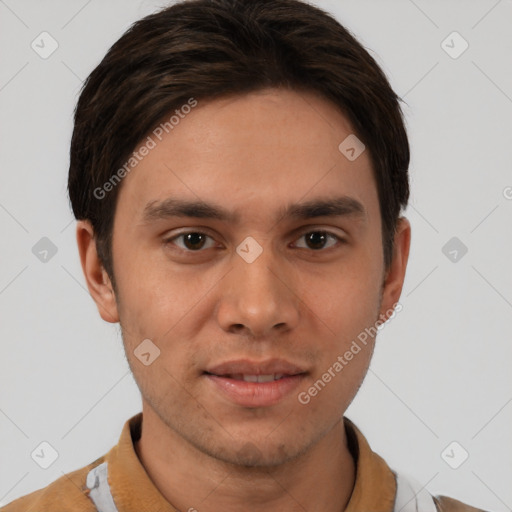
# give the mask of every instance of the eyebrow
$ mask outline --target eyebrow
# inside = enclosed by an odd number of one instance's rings
[[[143,213],[143,223],[148,224],[160,220],[164,220],[176,217],[211,219],[227,222],[238,223],[240,219],[239,213],[231,212],[223,207],[212,203],[208,203],[200,200],[192,201],[173,198],[168,198],[162,201],[151,201],[145,207]],[[296,220],[305,220],[320,217],[353,217],[361,219],[366,218],[366,210],[362,203],[355,199],[347,196],[343,196],[335,198],[310,200],[306,202],[291,204],[281,209],[278,213],[279,220],[285,219]]]

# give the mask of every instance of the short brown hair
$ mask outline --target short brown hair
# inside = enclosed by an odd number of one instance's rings
[[[148,133],[167,115],[194,98],[198,101],[243,94],[269,87],[276,87],[315,92],[335,104],[352,124],[358,137],[369,150],[377,186],[381,211],[384,264],[387,269],[392,259],[394,235],[401,209],[406,206],[409,196],[408,168],[410,155],[408,140],[398,98],[377,63],[351,33],[329,14],[300,0],[184,0],[135,22],[112,47],[84,83],[75,111],[75,121],[71,144],[68,189],[74,215],[78,219],[89,219],[93,227],[100,260],[115,286],[112,257],[112,231],[117,199],[121,185],[113,187],[106,198],[99,200],[93,192],[108,182]]]

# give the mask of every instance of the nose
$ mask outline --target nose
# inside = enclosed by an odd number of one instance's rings
[[[300,299],[293,287],[293,279],[290,268],[286,271],[284,262],[280,264],[270,250],[265,250],[253,263],[248,263],[238,256],[234,257],[234,267],[222,281],[222,287],[217,312],[217,319],[220,326],[227,332],[241,334],[255,338],[267,339],[281,332],[287,331],[296,327],[299,321],[300,311],[299,312]]]

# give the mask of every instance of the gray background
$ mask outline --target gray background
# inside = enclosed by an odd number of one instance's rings
[[[511,341],[512,297],[512,4],[510,0],[435,1],[419,0],[373,1],[320,0],[314,3],[334,13],[362,42],[382,66],[398,94],[404,98],[412,152],[411,172],[412,198],[406,214],[414,227],[411,256],[402,298],[403,310],[381,331],[371,368],[362,389],[346,414],[360,427],[375,451],[384,457],[390,466],[413,477],[433,493],[446,494],[491,511],[512,510],[512,346]],[[73,110],[81,83],[131,23],[165,2],[123,0],[56,1],[0,0],[0,36],[2,63],[0,70],[0,174],[0,224],[2,236],[0,275],[1,341],[0,376],[0,505],[48,484],[65,473],[83,466],[107,452],[115,444],[126,419],[141,410],[141,400],[125,359],[118,327],[102,321],[85,287],[75,242],[75,225],[65,192]],[[40,468],[30,455],[45,440],[58,451],[58,459],[47,469]],[[48,31],[60,46],[45,60],[30,47],[42,31]],[[58,250],[43,263],[31,250],[42,237],[48,237]],[[456,30],[470,45],[457,59],[449,55],[462,49],[463,40],[446,37]],[[459,444],[470,456],[458,469],[451,468],[463,454]],[[441,250],[455,236],[460,246]],[[459,443],[453,451],[441,455],[452,441]],[[462,257],[460,242],[469,250]]]

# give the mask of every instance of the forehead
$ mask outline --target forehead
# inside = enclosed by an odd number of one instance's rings
[[[221,203],[240,214],[257,205],[260,211],[283,211],[283,206],[320,196],[324,197],[346,195],[364,204],[378,199],[369,156],[366,150],[353,162],[340,152],[339,145],[354,132],[350,123],[332,103],[311,93],[271,89],[245,95],[200,103],[189,113],[181,116],[178,124],[158,138],[151,134],[153,148],[149,152],[124,179],[118,203],[129,203],[131,212],[142,220],[148,206],[171,197],[187,198],[191,200]]]

